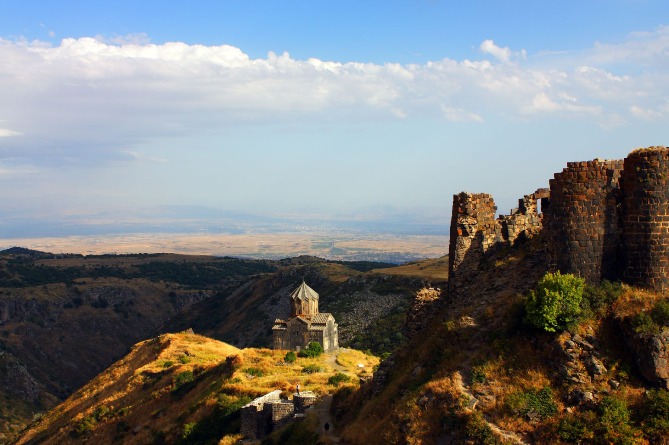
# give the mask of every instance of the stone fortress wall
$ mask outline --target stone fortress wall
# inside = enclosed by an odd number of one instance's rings
[[[518,201],[520,206],[508,215],[495,218],[496,207],[491,195],[463,193],[454,196],[449,253],[449,288],[454,289],[466,279],[473,279],[489,251],[514,244],[543,232],[547,243],[547,259],[550,269],[581,276],[591,283],[598,283],[603,279],[618,280],[659,291],[669,289],[669,149],[661,147],[634,150],[625,160],[598,160],[568,163],[567,167],[550,181],[550,189],[540,189]],[[537,211],[537,200],[541,200],[542,214]]]
[[[241,419],[240,431],[245,439],[254,440],[262,439],[273,432],[304,416],[305,411],[317,403],[318,397],[311,391],[304,391],[300,393],[294,393],[292,401],[281,399],[281,390],[276,390],[255,399],[240,409]]]

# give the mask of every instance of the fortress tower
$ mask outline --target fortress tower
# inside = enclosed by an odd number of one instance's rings
[[[658,290],[666,291],[669,287],[669,149],[662,147],[651,147],[647,149],[634,150],[625,160],[621,186],[623,191],[622,220],[622,229],[624,250],[623,279],[627,283]]]

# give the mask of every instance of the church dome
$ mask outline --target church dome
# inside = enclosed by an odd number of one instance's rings
[[[319,294],[311,288],[303,280],[302,284],[291,293],[291,317],[299,315],[314,315],[318,314],[318,306]]]
[[[291,293],[291,299],[298,299],[303,301],[314,300],[318,301],[320,295],[310,287],[303,280],[302,284]]]

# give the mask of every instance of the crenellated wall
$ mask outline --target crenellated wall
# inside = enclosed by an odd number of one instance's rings
[[[495,219],[496,207],[491,195],[463,193],[454,196],[449,253],[449,288],[453,289],[466,278],[471,279],[479,268],[486,253],[495,247],[513,245],[520,239],[528,239],[543,230],[546,239],[547,260],[551,269],[581,276],[591,283],[597,283],[604,279],[614,280],[621,279],[628,283],[660,291],[669,290],[669,150],[665,146],[634,150],[625,160],[598,160],[570,163],[550,181],[550,189],[540,189],[520,200],[518,209],[514,209],[511,214]],[[543,215],[537,212],[537,202],[540,198]]]

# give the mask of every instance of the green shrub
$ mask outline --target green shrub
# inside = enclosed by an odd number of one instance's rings
[[[173,366],[174,364],[174,362],[170,360],[163,362],[163,367],[165,368],[169,368]]]
[[[557,412],[557,406],[553,398],[552,390],[548,387],[545,387],[540,390],[533,389],[512,393],[506,398],[505,403],[507,409],[516,415],[523,416],[536,415],[543,419],[554,416]]]
[[[651,311],[651,317],[658,325],[663,326],[669,326],[669,300],[665,299],[656,302],[654,306]]]
[[[328,384],[335,386],[339,386],[340,383],[348,382],[352,379],[349,376],[340,372],[338,372],[332,376],[328,378]]]
[[[630,424],[630,413],[627,405],[625,401],[616,397],[610,396],[605,396],[599,404],[599,431],[600,435],[607,443],[624,444],[633,444],[633,430]]]
[[[577,320],[581,312],[581,304],[584,287],[584,280],[571,274],[562,275],[559,271],[555,273],[547,273],[539,282],[536,289],[531,291],[525,305],[526,313],[526,321],[534,327],[550,332],[555,332],[566,328]]]
[[[189,422],[191,423],[186,423],[183,428],[182,439],[188,439],[192,434],[195,431],[197,424],[196,422]]]
[[[188,390],[192,385],[194,381],[194,376],[192,371],[184,371],[174,376],[173,381],[174,386],[173,388],[173,392],[177,392],[184,391]]]
[[[592,428],[596,425],[597,421],[595,413],[590,411],[587,411],[581,414],[571,414],[561,420],[558,426],[557,432],[559,437],[566,442],[575,443],[583,443],[587,440],[593,439],[594,435]]]
[[[642,427],[644,434],[652,440],[657,442],[661,442],[669,437],[669,390],[661,389],[647,391],[645,395],[641,411],[643,420]]]
[[[479,411],[475,411],[468,416],[464,428],[463,435],[469,440],[476,444],[485,445],[496,445],[500,443],[498,439],[495,436],[492,430]]]
[[[191,358],[189,356],[185,355],[181,355],[179,358],[180,363],[185,364],[191,362]]]
[[[660,327],[653,319],[651,315],[645,312],[641,312],[631,318],[631,324],[633,329],[636,333],[643,334],[648,334],[652,335],[660,333]]]
[[[290,351],[288,352],[287,352],[284,358],[284,362],[289,363],[293,363],[295,362],[297,357],[294,351]]]
[[[264,374],[260,369],[252,367],[249,367],[244,370],[245,373],[252,376],[259,377],[263,377]]]
[[[323,354],[324,350],[322,346],[319,342],[310,342],[307,347],[299,352],[299,357],[308,357],[312,358],[317,357]]]
[[[472,368],[471,373],[471,378],[472,384],[477,383],[485,383],[487,380],[487,376],[486,376],[484,368],[480,366],[477,366]]]
[[[309,374],[321,372],[323,371],[323,368],[319,366],[314,364],[310,364],[302,368],[302,373],[307,373]]]
[[[621,282],[612,282],[605,280],[596,286],[585,285],[581,307],[586,316],[604,316],[608,312],[612,305],[622,293],[623,290]]]
[[[85,417],[79,421],[76,425],[74,430],[71,434],[75,437],[80,437],[89,432],[95,429],[98,423],[112,416],[113,413],[108,406],[104,405],[99,405],[94,411],[91,415]]]
[[[80,437],[96,428],[97,422],[95,419],[90,416],[87,416],[77,423],[73,432],[73,437]]]

